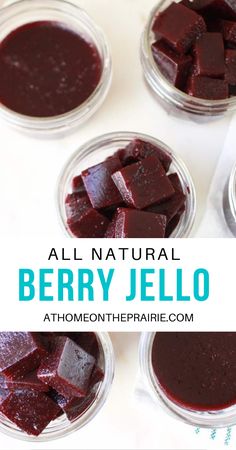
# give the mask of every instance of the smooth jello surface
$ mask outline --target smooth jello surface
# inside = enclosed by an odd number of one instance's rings
[[[102,71],[102,64],[100,56],[96,47],[71,29],[67,28],[63,23],[50,21],[38,21],[21,26],[9,34],[0,44],[0,102],[11,110],[21,114],[33,117],[50,117],[60,115],[75,109],[87,100],[96,88],[100,80]]]
[[[91,238],[95,237],[114,238],[160,238],[169,237],[177,227],[185,211],[186,198],[188,194],[188,186],[183,186],[177,173],[171,171],[172,158],[170,153],[149,142],[134,138],[126,147],[118,149],[115,153],[102,162],[83,171],[82,174],[78,174],[72,179],[71,186],[72,193],[67,194],[65,200],[65,210],[68,230],[76,237]]]
[[[7,418],[23,431],[31,435],[37,436],[42,433],[49,423],[64,413],[69,421],[73,421],[84,413],[95,400],[98,389],[98,385],[104,378],[103,370],[99,366],[100,350],[97,338],[94,333],[65,333],[61,332],[53,333],[32,333],[9,332],[0,334],[1,352],[0,379],[0,413]]]
[[[163,332],[155,334],[152,350],[152,363],[154,371],[158,381],[168,397],[177,403],[185,407],[197,410],[219,410],[230,406],[236,404],[236,333],[196,332],[180,332],[174,333]]]
[[[164,11],[157,13],[153,21],[152,28],[151,48],[154,60],[162,75],[174,86],[190,96],[207,100],[223,100],[235,95],[236,85],[236,68],[233,60],[233,56],[228,53],[230,49],[236,50],[236,2],[232,0],[183,0],[177,4],[174,0]]]

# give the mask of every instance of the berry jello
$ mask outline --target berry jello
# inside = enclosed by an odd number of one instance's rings
[[[236,333],[226,332],[159,332],[157,333],[143,333],[140,346],[140,359],[143,372],[158,403],[177,418],[193,425],[213,428],[232,425],[236,423]]]
[[[193,223],[195,212],[195,196],[193,184],[185,166],[164,144],[148,136],[131,133],[119,133],[103,136],[87,144],[77,152],[69,162],[63,172],[59,182],[59,210],[63,225],[71,237],[84,238],[149,238],[186,237],[190,231]]]
[[[81,427],[97,413],[105,400],[113,375],[113,358],[111,346],[108,336],[104,334],[73,332],[30,333],[24,332],[2,332],[0,336],[1,355],[0,368],[0,431],[7,432],[18,438],[53,439],[71,432]]]
[[[0,112],[15,125],[36,131],[54,131],[60,129],[67,129],[89,116],[98,107],[107,91],[110,75],[110,62],[107,47],[102,34],[83,11],[74,4],[58,0],[49,2],[24,0],[18,5],[14,3],[3,10],[4,30],[0,28]],[[17,21],[12,20],[12,16],[17,17]]]
[[[236,4],[230,0],[190,0],[172,1],[162,0],[152,12],[142,37],[141,58],[145,77],[149,85],[165,106],[169,105],[181,110],[199,115],[211,116],[220,115],[228,111],[236,110],[236,82],[235,52],[236,46]]]

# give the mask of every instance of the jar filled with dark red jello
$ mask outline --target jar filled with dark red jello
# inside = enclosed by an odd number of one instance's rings
[[[174,417],[191,425],[209,428],[225,427],[235,425],[236,421],[236,333],[218,332],[159,332],[157,333],[143,333],[140,342],[140,363],[144,380],[150,393],[157,402],[157,406],[161,407]]]
[[[226,222],[228,227],[232,233],[235,238],[236,236],[236,165],[235,165],[232,170],[229,179],[226,184],[224,191],[223,200],[223,209]]]
[[[114,370],[114,360],[112,344],[107,333],[78,332],[49,332],[45,333],[17,332],[1,332],[0,337],[0,431],[14,438],[38,442],[48,441],[62,437],[78,430],[92,420],[95,415],[99,412],[107,398],[113,380]]]
[[[0,26],[0,116],[10,124],[21,130],[38,133],[43,135],[69,131],[90,117],[102,103],[109,89],[111,78],[111,59],[108,45],[102,31],[75,2],[71,3],[63,0],[21,0],[1,9]]]
[[[141,39],[141,59],[145,78],[150,88],[165,107],[173,112],[178,110],[200,116],[212,117],[235,111],[236,107],[236,2],[229,0],[183,0],[177,1],[161,0],[151,13]]]
[[[85,238],[167,238],[188,237],[192,229],[195,217],[196,205],[196,198],[194,186],[190,175],[182,160],[163,143],[152,137],[140,133],[122,132],[116,132],[96,138],[80,147],[66,164],[60,176],[57,191],[57,200],[59,216],[63,229],[70,237]]]

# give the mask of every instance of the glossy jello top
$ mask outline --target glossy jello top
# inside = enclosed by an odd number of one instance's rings
[[[32,117],[51,117],[60,115],[71,111],[79,106],[89,98],[96,88],[101,78],[102,70],[102,64],[100,56],[96,47],[82,36],[67,27],[62,23],[54,21],[40,21],[27,24],[14,30],[0,43],[0,102],[9,109],[21,114]]]
[[[211,411],[223,409],[236,404],[236,333],[188,332],[170,333],[166,332],[164,333],[157,333],[154,339],[152,350],[152,363],[155,374],[162,388],[168,397],[176,403],[184,407],[202,411]]]

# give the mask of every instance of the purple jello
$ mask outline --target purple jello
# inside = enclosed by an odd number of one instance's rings
[[[58,337],[55,341],[54,349],[50,356],[42,361],[37,374],[39,379],[50,386],[58,392],[66,397],[82,397],[86,396],[89,385],[90,379],[95,363],[95,358],[86,352],[74,342],[70,339],[66,337]]]

